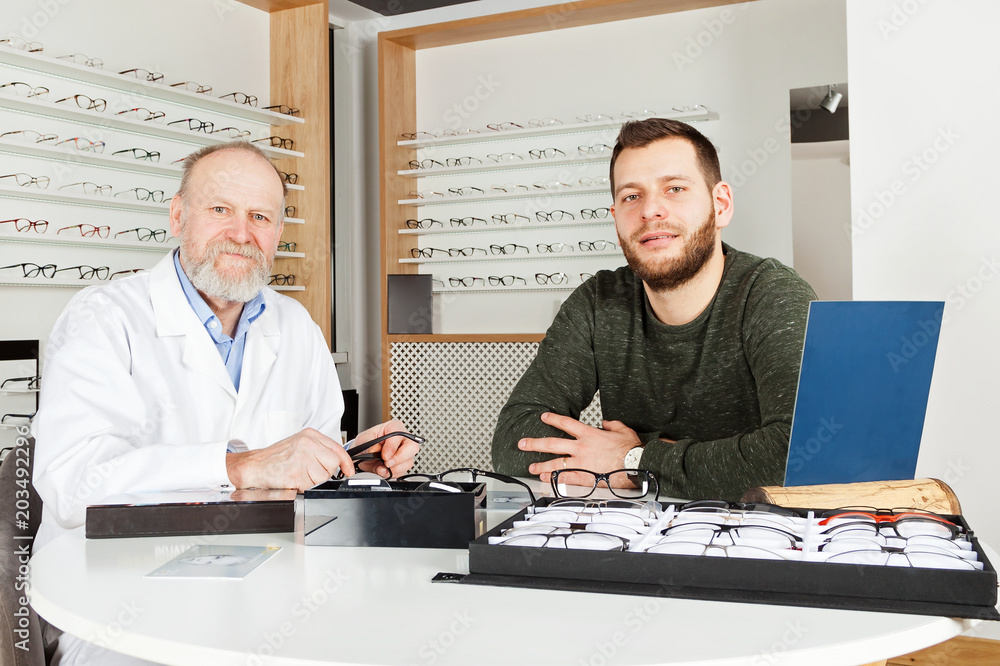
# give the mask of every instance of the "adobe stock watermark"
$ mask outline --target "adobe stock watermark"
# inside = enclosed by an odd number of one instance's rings
[[[931,143],[924,150],[913,154],[902,163],[900,177],[892,179],[886,188],[875,190],[868,204],[855,211],[854,220],[850,223],[845,223],[843,228],[849,238],[857,238],[876,224],[907,191],[907,182],[916,183],[950,150],[961,137],[950,127],[940,127]]]
[[[749,4],[745,3],[735,8],[723,8],[716,17],[702,22],[703,29],[688,37],[682,49],[673,51],[672,59],[677,70],[680,73],[693,64],[709,49],[715,44],[729,26],[737,21],[737,13],[747,10]]]
[[[80,655],[85,663],[101,663],[106,650],[112,650],[115,643],[125,630],[137,620],[145,610],[134,601],[121,602],[116,616],[93,635],[84,640],[88,641],[81,646]]]
[[[835,415],[827,418],[821,418],[818,426],[813,436],[807,439],[805,443],[790,449],[788,463],[788,467],[794,472],[801,471],[806,463],[821,451],[825,445],[829,444],[844,427],[843,423],[837,423]]]
[[[904,0],[893,5],[891,11],[885,18],[880,18],[875,22],[884,41],[887,40],[905,26],[927,2],[927,0]]]
[[[470,93],[452,104],[443,114],[443,121],[452,129],[459,129],[462,125],[464,120],[468,120],[494,93],[498,89],[503,85],[501,81],[496,80],[493,74],[479,75],[477,81]]]
[[[26,40],[30,41],[37,37],[40,31],[46,27],[62,10],[62,8],[70,4],[73,0],[37,0],[35,5],[38,9],[29,15],[23,17],[18,34]]]
[[[670,596],[668,591],[676,585],[672,579],[661,579],[658,583],[658,588],[654,594],[638,602],[624,615],[622,620],[623,628],[613,632],[605,640],[594,643],[593,650],[589,656],[577,660],[577,666],[608,666],[615,663],[615,659],[619,652],[629,643],[632,638],[641,632],[657,617],[664,607],[663,597]]]
[[[11,536],[14,542],[10,547],[13,555],[16,559],[17,573],[15,577],[14,591],[22,593],[17,597],[11,620],[14,636],[13,644],[16,649],[30,653],[30,621],[31,613],[28,596],[30,589],[29,581],[32,535],[15,533]],[[4,460],[5,464],[16,466],[16,476],[14,496],[5,498],[6,503],[15,509],[14,524],[19,531],[27,532],[31,524],[30,505],[30,480],[28,472],[30,465],[30,450],[27,438],[30,431],[28,425],[19,425],[16,429],[17,435],[14,448],[10,451]]]
[[[476,620],[468,610],[454,612],[450,622],[444,629],[424,642],[417,651],[422,663],[431,666],[437,662],[440,657],[453,647],[470,628],[475,624]]]
[[[782,633],[767,649],[754,656],[751,662],[754,666],[778,663],[780,655],[787,652],[801,641],[803,637],[808,633],[809,629],[802,624],[800,620],[786,621]]]

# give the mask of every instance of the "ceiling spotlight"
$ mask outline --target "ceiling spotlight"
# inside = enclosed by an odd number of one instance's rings
[[[836,111],[843,97],[842,93],[833,91],[834,85],[828,85],[828,93],[824,99],[820,102],[819,106],[832,114]]]

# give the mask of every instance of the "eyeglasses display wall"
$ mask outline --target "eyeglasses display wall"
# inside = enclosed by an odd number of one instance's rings
[[[187,78],[138,68],[108,68],[97,54],[61,53],[56,46],[9,38],[0,41],[0,198],[5,202],[0,220],[0,285],[78,287],[124,277],[152,267],[162,254],[178,244],[169,231],[169,202],[180,183],[182,158],[197,148],[238,139],[250,140],[275,159],[303,157],[290,138],[281,136],[281,127],[303,122],[298,109],[284,104],[266,105],[250,92],[218,90]],[[305,252],[297,251],[286,226],[286,243],[276,256],[303,259]],[[274,281],[274,289],[302,291],[306,287],[287,279]],[[290,190],[303,191],[296,173],[282,173]],[[306,220],[294,217],[296,206],[286,208],[286,225],[304,224]]]
[[[584,114],[563,120],[549,117],[518,122],[508,121],[436,133],[417,130],[400,134],[396,145],[414,149],[417,155],[397,170],[397,175],[413,185],[396,204],[418,212],[411,217],[401,212],[395,221],[398,235],[416,237],[416,246],[409,249],[409,255],[396,258],[399,264],[417,264],[421,273],[432,273],[435,293],[572,290],[600,269],[612,269],[624,264],[610,213],[611,200],[608,173],[611,153],[622,122],[659,115],[697,123],[718,118],[701,104],[660,113],[647,109],[614,115]]]

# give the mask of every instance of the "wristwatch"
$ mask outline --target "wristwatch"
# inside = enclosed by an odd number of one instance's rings
[[[626,453],[623,463],[624,469],[638,469],[643,452],[643,446],[635,446]]]

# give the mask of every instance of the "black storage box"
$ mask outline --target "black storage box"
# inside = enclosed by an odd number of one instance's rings
[[[463,492],[416,490],[422,483],[399,481],[390,482],[391,490],[375,490],[347,487],[344,481],[332,480],[304,492],[305,545],[437,548],[467,548],[470,542],[485,531],[485,512],[478,509],[485,496],[485,483],[460,483]]]
[[[487,541],[525,517],[525,509],[470,544],[469,574],[459,580],[463,583],[642,595],[917,614],[1000,620],[997,610],[997,573],[961,515],[944,517],[967,529],[980,562],[984,563],[984,571],[962,571],[922,568],[674,555],[637,552],[615,552],[491,545]],[[794,509],[804,516],[808,509]]]

